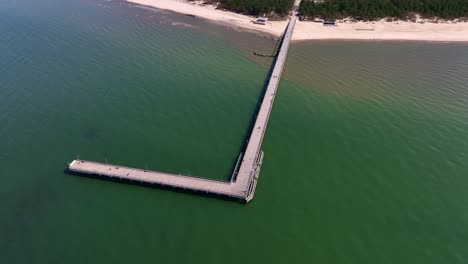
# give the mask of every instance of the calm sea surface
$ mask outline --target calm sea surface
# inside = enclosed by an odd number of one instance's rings
[[[398,263],[468,263],[468,44],[377,42],[300,42],[292,45],[263,146],[265,157],[255,200],[247,205],[189,194],[66,174],[67,163],[78,156],[84,159],[227,180],[245,139],[272,60],[252,57],[252,51],[270,51],[276,43],[271,38],[240,32],[187,16],[146,9],[119,1],[85,0],[1,0],[0,9],[0,263],[351,263],[355,264]]]

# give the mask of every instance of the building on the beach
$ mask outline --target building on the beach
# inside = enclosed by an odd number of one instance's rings
[[[323,23],[324,26],[336,26],[336,20],[325,20]]]
[[[266,25],[266,24],[268,20],[268,18],[264,17],[260,17],[256,19],[252,22],[256,24]]]

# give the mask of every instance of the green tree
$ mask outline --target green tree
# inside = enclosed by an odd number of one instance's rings
[[[299,11],[302,16],[309,17],[319,17],[327,19],[334,18],[338,18],[350,16],[360,19],[373,20],[385,17],[404,17],[411,13],[418,13],[424,16],[429,17],[453,18],[468,17],[468,0],[327,0],[323,3],[314,3],[313,0],[302,0]]]

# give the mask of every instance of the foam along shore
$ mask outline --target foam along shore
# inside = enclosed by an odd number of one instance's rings
[[[398,21],[388,22],[384,20],[372,22],[349,22],[337,23],[336,26],[325,26],[321,23],[302,21],[297,22],[292,40],[346,39],[367,40],[399,40],[432,41],[442,41],[446,42],[459,41],[468,42],[468,22],[459,22],[455,23],[450,21],[441,23],[434,23],[422,20],[415,22]],[[253,24],[254,17],[238,14],[233,12],[216,9],[216,6],[210,5],[202,5],[201,1],[188,2],[181,0],[125,0],[132,3],[168,10],[179,13],[192,15],[233,27],[262,32],[276,36],[280,36],[286,27],[287,21],[268,21],[266,25]]]

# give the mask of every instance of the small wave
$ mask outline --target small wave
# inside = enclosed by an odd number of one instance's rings
[[[190,24],[181,22],[171,22],[171,25],[174,26],[180,26],[188,28],[193,28],[194,26]]]

